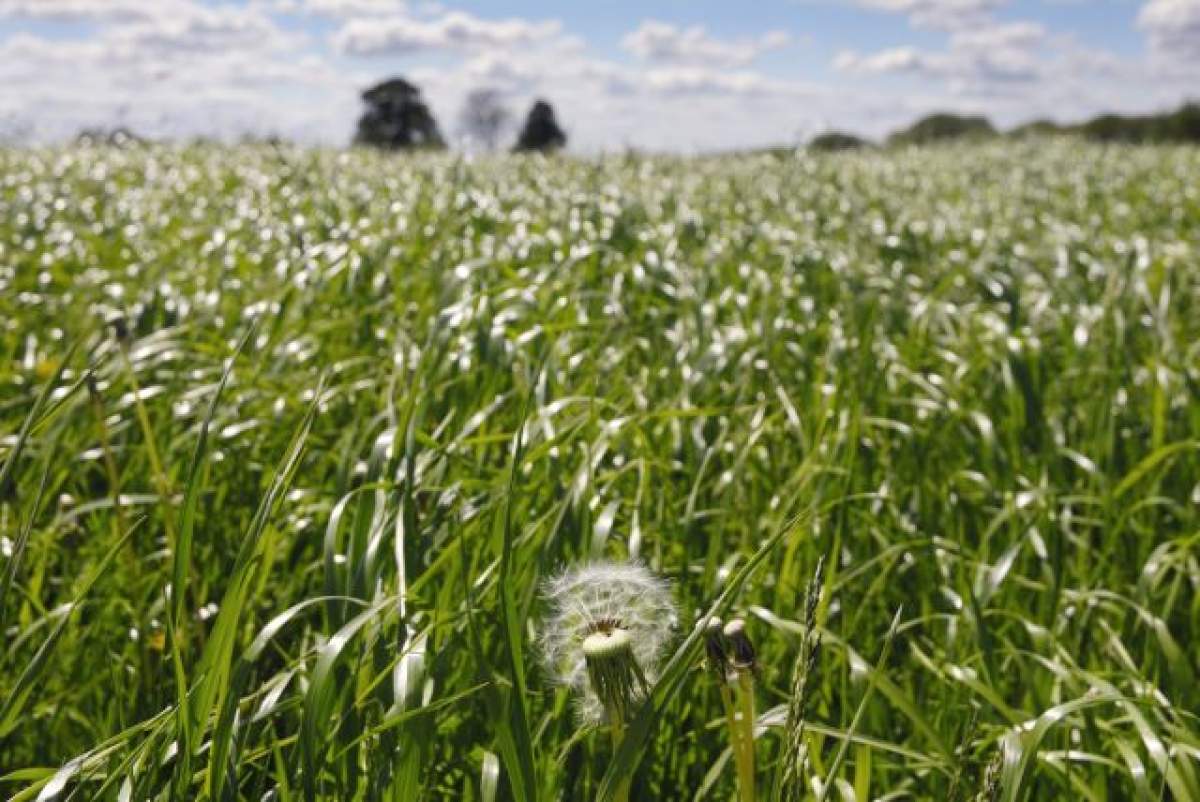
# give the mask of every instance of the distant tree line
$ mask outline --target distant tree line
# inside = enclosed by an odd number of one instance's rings
[[[986,117],[943,113],[931,114],[888,136],[883,144],[890,146],[925,145],[955,141],[975,141],[1003,137],[1019,139],[1034,136],[1076,136],[1092,141],[1107,143],[1152,144],[1189,143],[1200,144],[1200,103],[1189,101],[1176,110],[1158,114],[1134,116],[1104,114],[1078,124],[1060,124],[1047,120],[1037,120],[1001,133]],[[809,149],[828,152],[850,150],[876,146],[869,140],[847,132],[831,131],[815,136],[808,144]]]
[[[1185,104],[1175,111],[1156,115],[1126,116],[1114,114],[1103,114],[1076,126],[1060,126],[1050,121],[1036,121],[1020,127],[1013,132],[1017,135],[1028,134],[1080,134],[1087,138],[1103,142],[1146,143],[1177,143],[1181,142],[1200,143],[1200,103],[1194,102]]]
[[[366,108],[358,122],[354,143],[389,150],[418,149],[444,149],[446,142],[432,113],[417,87],[404,79],[397,77],[382,82],[364,91],[361,96]],[[459,128],[470,143],[490,150],[495,148],[511,116],[498,90],[482,89],[469,93],[459,119]],[[558,123],[553,108],[548,102],[538,99],[531,107],[512,147],[513,152],[548,152],[563,148],[568,138]]]
[[[1074,136],[1095,142],[1139,144],[1200,143],[1200,102],[1188,101],[1174,111],[1145,115],[1104,114],[1077,124],[1061,124],[1048,120],[1034,120],[1002,133],[986,117],[940,112],[923,117],[905,128],[893,132],[880,143],[843,131],[829,131],[811,138],[806,145],[811,150],[833,152],[885,146],[926,145],[958,141],[983,141],[999,137],[1018,139],[1036,136]],[[389,150],[444,149],[448,143],[418,87],[403,78],[395,77],[374,85],[360,94],[365,107],[357,123],[353,144]],[[458,130],[468,145],[487,150],[497,149],[513,118],[500,91],[484,88],[468,93],[458,119]],[[539,98],[532,104],[509,149],[514,152],[553,152],[566,146],[567,138],[550,103]],[[147,141],[125,127],[83,129],[76,139],[82,144],[124,147],[143,144]],[[281,140],[273,136],[265,140],[251,139],[277,145]],[[792,148],[778,147],[767,150],[785,152]]]
[[[97,127],[84,128],[76,136],[77,143],[85,145],[103,145],[115,147],[125,147],[145,144],[146,140],[123,125],[111,128]]]

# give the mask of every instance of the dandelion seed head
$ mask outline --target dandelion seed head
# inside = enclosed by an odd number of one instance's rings
[[[593,648],[603,641],[592,637],[599,633],[610,634],[617,630],[627,634],[629,646],[648,682],[653,685],[660,660],[678,622],[678,617],[668,584],[639,563],[599,561],[562,572],[545,582],[544,593],[549,609],[540,638],[542,656],[548,675],[557,683],[571,688],[576,694],[577,713],[582,723],[594,724],[604,721],[604,707],[590,685],[585,652],[585,641]]]

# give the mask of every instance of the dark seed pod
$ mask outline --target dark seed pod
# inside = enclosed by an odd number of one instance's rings
[[[744,620],[737,618],[727,623],[724,628],[724,634],[730,645],[732,652],[732,664],[733,668],[755,670],[757,666],[755,651],[751,641],[746,633]]]
[[[727,670],[729,657],[726,647],[721,618],[713,616],[702,624],[704,631],[706,655],[706,664],[708,668],[722,678]]]
[[[130,339],[130,330],[126,318],[122,315],[114,315],[108,322],[112,329],[115,339],[123,345],[128,343]]]

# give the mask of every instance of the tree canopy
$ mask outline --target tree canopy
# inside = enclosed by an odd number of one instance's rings
[[[417,87],[402,78],[396,77],[378,84],[364,91],[361,96],[367,108],[359,119],[354,143],[388,149],[429,148],[443,148],[445,143],[436,121]]]
[[[567,136],[558,123],[552,106],[544,100],[537,100],[530,109],[513,150],[520,152],[536,151],[547,152],[556,150],[566,145]]]

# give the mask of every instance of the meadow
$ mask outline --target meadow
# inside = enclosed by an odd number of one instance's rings
[[[1027,141],[832,155],[463,159],[259,146],[72,147],[0,151],[0,796],[24,800],[362,800],[743,800],[802,800],[1200,800],[1200,149]],[[553,604],[568,571],[603,561],[599,588],[635,561],[658,579],[621,614],[663,651],[621,729],[596,726],[544,653],[567,622]],[[754,658],[714,672],[709,616],[741,620]]]

